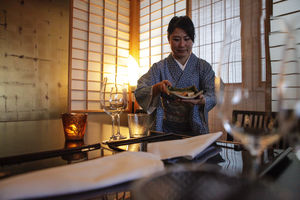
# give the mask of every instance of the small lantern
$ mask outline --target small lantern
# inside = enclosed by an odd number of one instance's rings
[[[64,131],[65,136],[66,140],[83,140],[84,134],[85,134],[86,126],[87,114],[85,113],[66,113],[62,114],[62,120]]]

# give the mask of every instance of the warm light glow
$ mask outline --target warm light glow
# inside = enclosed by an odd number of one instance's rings
[[[72,135],[77,135],[78,133],[78,132],[77,128],[75,124],[71,124],[68,128],[67,127],[65,131],[69,134]]]
[[[130,55],[129,54],[128,61],[128,65],[127,63],[128,69],[128,81],[130,85],[131,86],[135,86],[137,85],[137,81],[139,77],[139,67],[137,61]]]

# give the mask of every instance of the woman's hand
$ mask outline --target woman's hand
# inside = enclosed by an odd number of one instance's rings
[[[186,103],[193,105],[205,105],[205,99],[203,94],[199,95],[197,98],[191,99],[178,99],[178,101]]]
[[[169,86],[173,86],[172,85],[168,80],[164,80],[154,85],[153,86],[153,95],[155,96],[159,94],[160,93],[165,93],[169,95],[167,87]]]

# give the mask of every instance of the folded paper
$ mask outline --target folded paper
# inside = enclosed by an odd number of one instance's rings
[[[149,143],[147,147],[147,151],[159,157],[163,160],[171,158],[182,157],[184,157],[191,160],[197,155],[200,153],[217,140],[222,134],[222,132],[215,132],[217,133],[213,133],[192,137],[188,138],[179,140],[174,140],[158,142],[153,143]]]
[[[0,181],[0,199],[13,199],[38,198],[62,195],[87,191],[95,189],[99,189],[134,180],[147,176],[164,169],[164,164],[161,160],[179,157],[184,157],[191,159],[202,152],[221,136],[221,132],[197,136],[185,139],[150,143],[148,145],[148,152],[124,152],[109,156],[95,159],[74,164],[67,165],[41,170],[14,176]]]
[[[66,194],[79,192],[102,188],[148,176],[153,173],[164,169],[164,165],[160,159],[151,154],[143,152],[125,152],[114,155],[96,159],[79,163],[46,169],[29,173],[14,176],[0,181],[0,199],[14,199],[35,198]]]

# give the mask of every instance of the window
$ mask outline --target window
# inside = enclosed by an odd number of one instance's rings
[[[186,6],[188,2],[191,6],[191,17],[195,26],[196,36],[193,51],[196,55],[212,64],[214,71],[220,59],[220,51],[224,37],[224,31],[228,31],[228,27],[232,27],[234,32],[240,33],[240,26],[233,26],[236,24],[240,24],[240,0],[202,0],[196,1],[192,0],[189,2],[176,0],[159,1],[155,0],[149,1],[143,0],[140,5],[140,14],[141,18],[140,23],[140,66],[147,70],[154,63],[168,56],[171,51],[167,39],[167,27],[170,20],[174,15],[186,15]],[[224,67],[221,76],[225,83],[241,83],[242,81],[241,43],[240,35],[239,38],[232,42],[231,46],[235,46],[232,50],[231,56],[228,62]]]
[[[299,43],[300,27],[299,18],[300,16],[299,1],[295,0],[284,1],[274,0],[273,3],[273,15],[275,18],[271,20],[271,33],[269,37],[271,66],[272,74],[271,80],[272,82],[272,111],[278,111],[278,84],[280,80],[280,75],[281,65],[284,64],[284,72],[283,76],[284,82],[284,88],[285,92],[282,101],[283,109],[293,109],[297,104],[299,107],[300,101],[300,70],[299,63],[300,41]],[[287,22],[292,30],[293,37],[287,38],[287,32],[284,28],[283,21]],[[287,48],[285,52],[284,51],[285,48]]]
[[[109,81],[117,81],[118,83],[127,82],[128,77],[127,70],[127,60],[129,53],[129,10],[130,4],[129,0],[71,0],[71,30],[70,39],[69,84],[69,111],[100,111],[100,84],[103,76],[107,76]]]
[[[192,1],[191,7],[192,17],[195,27],[196,36],[193,51],[197,56],[205,60],[211,64],[214,70],[216,70],[217,65],[220,60],[220,52],[222,48],[225,33],[230,29],[239,35],[232,41],[230,41],[232,47],[229,59],[222,68],[221,77],[224,83],[242,83],[242,70],[241,53],[240,22],[240,0],[201,0],[199,1]]]
[[[262,0],[262,13],[260,26],[261,42],[261,75],[261,81],[264,82],[266,81],[266,49],[265,36],[265,32],[266,8],[266,0]]]
[[[139,62],[142,69],[142,74],[152,66],[156,62],[168,56],[171,51],[169,45],[167,37],[167,28],[169,22],[173,16],[179,16],[186,15],[186,0],[144,0],[140,2],[140,58]]]

